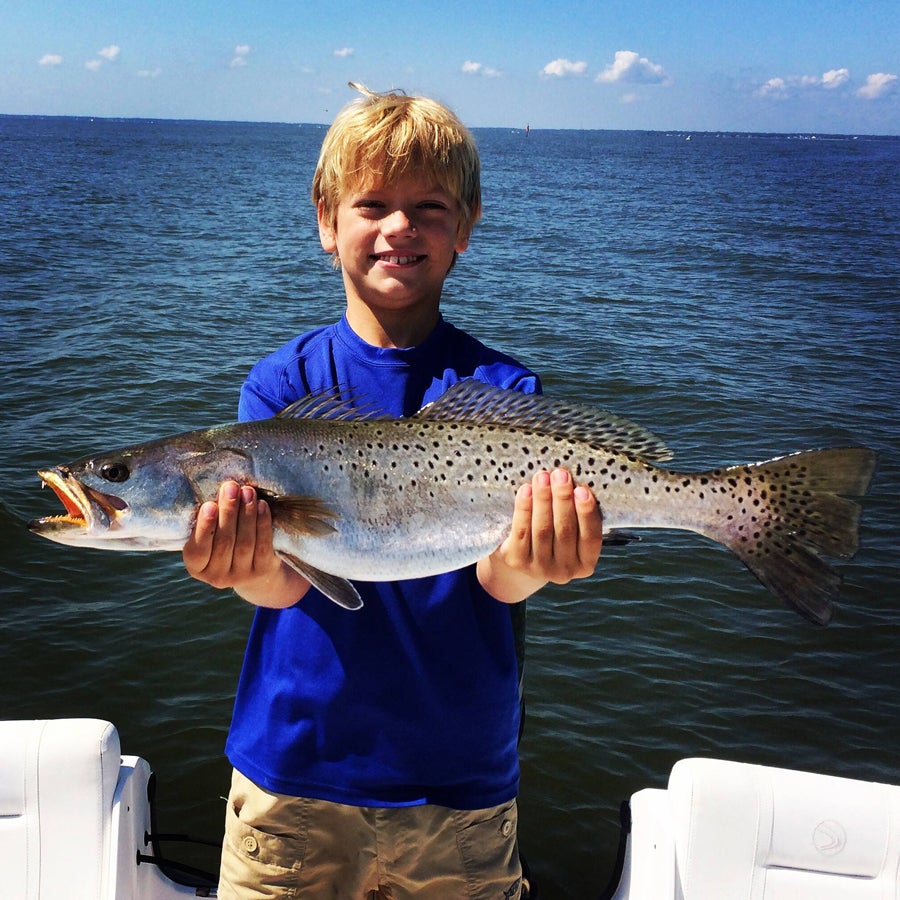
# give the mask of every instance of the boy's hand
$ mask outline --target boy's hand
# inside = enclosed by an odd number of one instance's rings
[[[217,500],[204,503],[199,509],[194,531],[183,549],[183,558],[187,571],[191,576],[216,588],[232,588],[245,599],[257,605],[280,607],[291,605],[305,593],[308,583],[294,571],[283,564],[274,551],[271,513],[267,502],[259,500],[254,488],[229,481],[220,485]]]
[[[596,499],[586,487],[574,485],[568,470],[556,469],[552,473],[540,472],[533,477],[531,484],[522,485],[517,494],[510,534],[495,552],[478,563],[478,577],[483,587],[493,596],[505,602],[519,602],[549,582],[563,583],[592,574],[599,558],[602,545],[602,520]]]

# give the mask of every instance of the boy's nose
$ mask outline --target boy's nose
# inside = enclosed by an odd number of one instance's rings
[[[399,209],[393,211],[382,219],[383,234],[397,234],[412,233],[416,231],[416,227],[412,218],[405,210]]]

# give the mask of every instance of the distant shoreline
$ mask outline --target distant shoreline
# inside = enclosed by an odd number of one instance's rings
[[[776,138],[838,140],[890,140],[900,138],[900,134],[841,133],[819,132],[767,132],[716,130],[670,129],[543,128],[535,126],[516,128],[508,126],[471,126],[472,132],[487,131],[505,131],[531,137],[543,134],[583,132],[588,133],[632,133],[655,134],[685,138],[734,138],[771,139]],[[280,122],[261,120],[225,120],[186,118],[94,116],[87,115],[0,113],[0,119],[70,120],[83,122],[173,124],[264,126],[274,127],[327,129],[329,123],[299,122]]]

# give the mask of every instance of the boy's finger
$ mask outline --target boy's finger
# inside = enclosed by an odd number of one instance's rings
[[[232,551],[231,569],[237,571],[249,571],[253,564],[256,542],[258,510],[257,494],[252,487],[244,486],[239,492],[237,500],[234,543]]]
[[[257,500],[257,507],[256,536],[254,547],[253,566],[259,570],[264,568],[266,563],[270,563],[274,550],[273,542],[274,538],[270,506],[265,500]]]
[[[193,532],[183,548],[183,557],[185,564],[189,571],[200,571],[208,565],[212,551],[213,542],[218,522],[218,504],[214,501],[207,501],[199,508]]]
[[[555,528],[553,487],[550,473],[543,471],[533,475],[532,484],[534,500],[531,521],[531,532],[532,555],[535,565],[541,570],[548,570],[552,566],[555,552]]]
[[[240,509],[240,486],[234,482],[225,482],[220,486],[218,494],[218,517],[217,528],[214,541],[214,552],[233,546],[237,529],[237,521]]]
[[[568,471],[564,469],[555,469],[551,476],[553,501],[554,547],[554,564],[563,571],[569,571],[578,561],[579,521],[574,500],[574,485]]]
[[[525,484],[520,487],[516,494],[513,516],[509,535],[506,539],[504,548],[508,563],[514,566],[521,566],[526,564],[530,561],[532,552],[532,527],[533,489],[531,484]]]
[[[597,563],[602,549],[603,537],[603,523],[600,508],[594,495],[589,489],[583,486],[576,486],[574,493],[575,508],[578,521],[578,558],[583,567],[583,571],[585,575],[592,573]]]

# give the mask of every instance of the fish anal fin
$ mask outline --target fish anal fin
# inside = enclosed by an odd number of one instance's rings
[[[340,517],[319,497],[304,495],[282,495],[257,487],[258,497],[267,502],[271,510],[273,525],[288,534],[311,537],[323,537],[333,533],[337,530],[330,522]]]
[[[625,546],[635,542],[641,542],[642,538],[638,535],[629,531],[617,529],[612,529],[603,533],[603,548],[618,546]]]
[[[322,571],[310,565],[292,554],[282,551],[278,551],[279,557],[331,601],[347,610],[358,610],[363,606],[363,602],[358,592],[351,582],[346,579]]]

